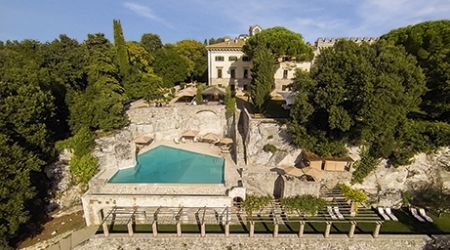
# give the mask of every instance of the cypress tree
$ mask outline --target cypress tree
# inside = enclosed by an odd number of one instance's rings
[[[117,57],[117,59],[119,67],[120,75],[124,78],[128,76],[130,69],[128,53],[121,25],[120,20],[113,20],[114,37],[114,41]]]
[[[252,79],[250,89],[250,96],[253,104],[258,112],[263,111],[265,104],[271,99],[270,94],[273,88],[274,82],[274,72],[275,74],[274,65],[274,57],[268,48],[262,47],[255,52],[255,56],[253,61],[254,65],[252,72]]]

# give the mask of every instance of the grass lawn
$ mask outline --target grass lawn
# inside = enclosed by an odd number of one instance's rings
[[[394,210],[394,214],[399,218],[399,222],[389,221],[385,221],[381,228],[381,234],[450,234],[450,214],[441,215],[441,218],[432,214],[430,215],[433,219],[435,223],[424,223],[420,222],[403,210]],[[305,223],[304,234],[323,234],[326,227],[326,222],[314,222],[312,223]],[[287,222],[289,223],[279,225],[279,234],[297,234],[299,229],[299,222]],[[273,224],[268,222],[255,222],[255,234],[273,234]],[[348,234],[350,227],[350,223],[333,223],[331,229],[331,234]],[[375,227],[375,223],[361,223],[357,224],[355,233],[372,234]],[[249,232],[249,226],[244,224],[230,224],[230,233],[244,234]],[[182,232],[188,234],[200,234],[200,226],[193,224],[182,224]],[[206,224],[206,233],[214,233],[219,234],[224,233],[224,226],[215,224]],[[176,225],[166,225],[158,224],[158,233],[176,233]],[[151,225],[147,224],[134,225],[134,231],[137,233],[152,233]],[[110,228],[110,233],[127,233],[127,225],[115,225]],[[100,226],[98,233],[102,233],[102,229]]]

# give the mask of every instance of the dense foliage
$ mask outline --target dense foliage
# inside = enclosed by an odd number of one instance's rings
[[[362,183],[365,177],[375,170],[380,162],[380,160],[376,158],[371,155],[370,154],[368,150],[364,149],[361,153],[361,158],[360,160],[355,162],[353,166],[355,170],[352,174],[352,183]]]
[[[163,48],[155,52],[155,58],[154,69],[155,73],[159,75],[163,79],[164,87],[172,87],[176,84],[183,82],[187,79],[190,73],[189,69],[190,61],[186,57],[179,54],[174,46],[170,45]]]
[[[258,112],[262,112],[266,104],[271,98],[270,94],[273,88],[274,84],[274,75],[275,71],[274,62],[274,57],[267,48],[262,48],[256,52],[255,56],[253,60],[252,77],[250,87],[250,95],[253,105]]]
[[[243,48],[244,53],[249,56],[252,60],[253,65],[252,70],[252,76],[250,88],[250,98],[257,112],[263,112],[267,104],[271,97],[270,94],[274,87],[274,75],[276,70],[278,59],[285,57],[298,60],[311,60],[313,57],[313,53],[311,47],[304,42],[301,35],[290,31],[287,29],[280,27],[275,27],[273,28],[266,29],[250,37],[246,42]]]
[[[362,190],[354,189],[349,186],[345,184],[340,184],[339,187],[341,190],[343,195],[346,199],[351,201],[353,202],[362,203],[367,202],[368,197],[367,196]]]
[[[450,54],[450,20],[442,20],[440,21],[434,21],[426,22],[394,30],[380,38],[396,43],[395,44],[403,47],[409,54],[414,55],[425,74],[426,78],[427,91],[423,97],[423,101],[421,105],[426,116],[432,119],[450,122],[450,64],[449,60]]]
[[[326,206],[328,204],[327,203],[324,199],[320,198],[310,195],[300,195],[302,196],[286,197],[282,198],[281,201],[282,206],[289,212],[292,212],[297,211],[301,213],[303,213],[310,216],[317,214],[319,210]]]
[[[243,48],[244,53],[253,59],[256,55],[256,52],[261,48],[265,48],[269,49],[271,54],[276,58],[285,57],[285,56],[293,58],[300,61],[312,60],[313,56],[313,52],[312,48],[305,43],[302,36],[287,29],[283,27],[275,27],[271,28],[265,29],[258,33],[248,38]]]
[[[269,196],[262,196],[248,195],[244,201],[242,202],[242,206],[243,206],[247,215],[247,216],[251,217],[254,213],[262,209],[268,205],[269,205],[272,200],[273,199]]]
[[[226,117],[228,118],[232,117],[235,113],[236,109],[236,100],[234,96],[233,97],[229,86],[227,86],[225,91],[224,102],[226,110]]]
[[[373,44],[359,44],[349,41],[339,41],[331,48],[322,50],[309,74],[299,71],[293,84],[293,89],[299,92],[291,112],[293,121],[290,127],[293,134],[294,141],[297,145],[310,149],[323,156],[339,156],[345,154],[345,143],[369,145],[371,155],[376,158],[380,157],[391,158],[395,163],[396,155],[404,153],[406,148],[402,146],[404,142],[403,137],[408,135],[408,126],[412,116],[420,111],[421,97],[425,91],[425,78],[414,57],[406,54],[404,50],[384,41]],[[406,130],[403,134],[399,132]]]
[[[163,45],[158,35],[148,33],[143,35],[140,42],[126,41],[119,20],[113,20],[114,45],[102,34],[89,34],[86,40],[80,43],[64,35],[46,44],[31,40],[0,42],[0,168],[2,172],[0,179],[0,248],[13,239],[29,230],[39,230],[42,220],[45,216],[49,198],[49,181],[42,168],[56,160],[55,142],[60,141],[56,146],[57,150],[69,149],[73,154],[70,164],[70,169],[74,183],[86,184],[97,171],[97,160],[91,153],[96,132],[100,130],[107,131],[118,129],[127,123],[125,115],[125,105],[131,101],[142,98],[152,101],[161,99],[168,92],[167,88],[190,78],[194,80],[201,79],[206,71],[205,46],[189,39],[176,45]]]

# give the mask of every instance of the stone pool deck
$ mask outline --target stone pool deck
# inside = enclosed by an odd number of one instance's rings
[[[238,197],[245,198],[245,189],[237,185],[240,178],[235,164],[233,161],[229,152],[222,151],[220,147],[207,143],[189,142],[177,144],[170,141],[155,141],[152,144],[141,149],[138,153],[142,153],[158,146],[163,145],[218,157],[224,158],[225,162],[224,177],[224,184],[206,184],[158,183],[109,183],[108,181],[118,170],[118,168],[105,168],[94,177],[89,183],[89,190],[83,195],[82,200],[87,225],[96,224],[100,224],[103,216],[106,212],[114,207],[157,207],[161,206],[176,207],[197,207],[201,206],[212,207],[222,207],[231,206],[234,197]]]

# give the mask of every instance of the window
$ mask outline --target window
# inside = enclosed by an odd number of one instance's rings
[[[222,78],[222,68],[218,68],[217,71],[217,78],[220,78],[218,79]]]
[[[236,69],[232,68],[230,70],[230,78],[233,79],[235,78],[235,70]]]
[[[250,61],[249,57],[247,56],[243,56],[242,59],[242,61]]]
[[[224,61],[224,57],[222,56],[216,56],[215,59],[215,61]]]
[[[290,61],[290,58],[288,57],[283,57],[282,60],[284,62]]]
[[[288,70],[283,70],[283,79],[287,79],[288,77]]]
[[[243,76],[244,79],[248,79],[248,69],[244,69]]]
[[[229,56],[228,60],[231,61],[236,61],[239,59],[235,56]]]

